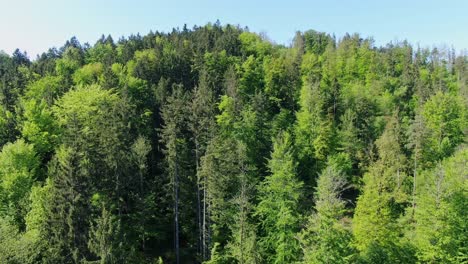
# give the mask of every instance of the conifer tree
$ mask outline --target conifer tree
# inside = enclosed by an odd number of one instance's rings
[[[268,165],[271,174],[265,178],[259,188],[259,203],[256,209],[256,214],[260,220],[260,244],[262,248],[262,253],[265,260],[271,263],[290,263],[299,259],[300,255],[299,241],[296,237],[296,233],[299,229],[300,215],[298,211],[299,201],[302,195],[302,189],[303,183],[297,179],[296,170],[296,162],[293,157],[291,142],[291,138],[288,133],[284,132],[275,139],[272,153]]]
[[[231,239],[229,239],[227,246],[228,255],[238,263],[240,264],[253,263],[258,263],[259,261],[258,247],[257,242],[256,229],[252,221],[253,206],[251,201],[254,191],[254,186],[251,177],[249,177],[249,172],[246,168],[247,164],[239,164],[243,167],[241,173],[239,176],[239,181],[238,194],[233,199],[233,208],[234,212],[233,220],[230,224]]]
[[[304,263],[348,263],[353,251],[351,246],[352,236],[350,227],[345,217],[346,207],[346,201],[341,198],[341,194],[346,187],[346,176],[338,164],[334,164],[329,161],[328,165],[322,172],[318,179],[316,189],[314,194],[315,206],[316,211],[310,217],[307,225],[301,234],[301,242],[304,253]]]
[[[468,150],[464,149],[457,152],[451,157],[440,163],[434,169],[423,171],[418,181],[418,190],[416,194],[416,206],[414,212],[414,230],[409,233],[409,239],[417,248],[417,256],[420,261],[426,263],[465,263],[468,259],[468,249],[465,243],[468,238],[466,230],[467,225],[466,220],[466,208],[468,208],[467,183]]]
[[[353,229],[356,241],[356,246],[367,261],[379,261],[383,263],[391,263],[395,261],[402,261],[409,256],[402,251],[397,254],[399,250],[399,239],[402,231],[398,223],[398,219],[402,214],[405,202],[407,202],[408,198],[405,186],[405,160],[400,147],[400,128],[397,114],[394,114],[388,122],[384,132],[380,138],[376,142],[379,158],[373,163],[363,178],[364,184],[362,193],[358,198],[353,223]]]
[[[193,136],[196,169],[197,175],[197,184],[196,188],[197,196],[197,206],[198,250],[199,254],[206,251],[203,241],[203,228],[202,219],[206,217],[206,213],[202,204],[204,197],[202,193],[204,182],[200,176],[200,161],[205,153],[208,144],[210,140],[214,135],[215,123],[215,112],[213,92],[207,81],[207,73],[202,71],[198,85],[194,90],[192,98],[192,103],[190,107],[191,112],[189,128]]]
[[[202,159],[200,175],[204,183],[204,195],[205,201],[204,206],[207,213],[203,220],[204,237],[203,241],[206,249],[210,248],[213,249],[215,244],[219,244],[216,252],[220,254],[224,257],[227,255],[222,242],[228,241],[231,235],[235,237],[238,231],[232,234],[230,233],[236,224],[233,222],[234,218],[246,217],[245,210],[248,210],[248,200],[247,193],[243,194],[241,206],[236,198],[239,194],[242,184],[249,186],[253,185],[251,174],[254,170],[250,167],[246,151],[246,146],[234,139],[222,137],[215,137],[209,144],[205,155]],[[248,220],[244,218],[246,225]]]
[[[191,175],[190,166],[191,162],[187,159],[190,152],[189,143],[189,139],[187,135],[188,111],[189,94],[184,91],[182,86],[175,85],[171,96],[169,96],[166,103],[161,110],[164,123],[161,133],[161,140],[165,147],[166,171],[172,192],[174,231],[174,236],[175,262],[180,264],[180,243],[181,233],[181,198],[186,198],[182,195],[186,190],[187,181]],[[184,208],[190,206],[191,200],[184,200]]]

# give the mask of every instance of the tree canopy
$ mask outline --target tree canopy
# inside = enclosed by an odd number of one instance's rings
[[[467,243],[468,175],[468,56],[452,49],[414,47],[406,41],[377,46],[371,38],[347,34],[340,38],[313,30],[295,33],[290,45],[275,44],[265,36],[237,26],[218,23],[125,37],[116,40],[104,35],[93,44],[82,44],[74,37],[58,48],[52,48],[31,61],[25,52],[17,50],[11,55],[0,52],[0,263],[240,263],[466,263],[468,259]]]

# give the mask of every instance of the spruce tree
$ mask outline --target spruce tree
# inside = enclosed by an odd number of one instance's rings
[[[230,224],[231,237],[228,241],[226,248],[230,257],[240,264],[255,263],[259,263],[259,258],[257,241],[256,228],[252,221],[253,205],[251,201],[254,193],[254,186],[252,178],[248,171],[247,164],[240,164],[242,170],[239,176],[239,185],[237,195],[232,199],[234,213],[233,220]]]
[[[274,141],[273,150],[268,165],[271,174],[265,178],[259,187],[259,203],[256,209],[256,214],[261,222],[260,227],[260,244],[262,248],[262,255],[265,260],[270,263],[290,263],[296,261],[300,258],[300,249],[299,242],[296,236],[299,228],[300,219],[300,215],[298,211],[299,201],[302,195],[302,191],[303,183],[297,178],[296,171],[297,164],[293,157],[291,142],[291,136],[287,133],[283,131]]]
[[[347,186],[346,176],[342,170],[338,165],[329,162],[328,166],[323,170],[318,179],[314,195],[315,205],[315,211],[309,218],[308,223],[301,234],[301,242],[304,253],[304,263],[349,263],[349,260],[354,252],[351,246],[352,236],[349,220],[345,217],[346,209],[346,201],[340,196]]]
[[[188,160],[190,153],[189,138],[187,132],[189,94],[184,91],[182,86],[174,85],[172,94],[168,98],[166,103],[161,110],[164,123],[161,133],[161,141],[164,145],[164,150],[166,166],[165,170],[167,174],[172,194],[174,233],[175,262],[180,264],[180,241],[182,233],[181,230],[181,219],[182,213],[192,215],[191,211],[186,209],[191,208],[191,201],[186,196],[192,194],[192,189],[189,187],[196,187],[191,178],[193,174],[191,167],[193,160]],[[189,220],[184,215],[183,220]],[[181,214],[181,208],[185,209]]]
[[[379,158],[373,163],[363,178],[364,184],[362,193],[358,198],[353,223],[353,230],[356,241],[356,246],[366,261],[379,261],[382,263],[392,263],[396,261],[408,261],[408,252],[404,252],[400,247],[399,238],[403,233],[397,219],[402,215],[405,203],[408,201],[407,189],[405,183],[406,176],[405,171],[405,159],[401,150],[400,144],[400,129],[398,117],[395,113],[390,119],[381,137],[376,142]]]
[[[214,97],[213,92],[207,80],[207,74],[204,70],[201,74],[199,83],[193,93],[192,100],[190,108],[191,112],[189,119],[189,128],[193,136],[194,147],[195,156],[194,154],[197,176],[196,190],[197,194],[197,219],[198,237],[197,241],[198,245],[198,252],[201,256],[203,252],[206,252],[205,245],[207,243],[203,243],[203,233],[204,231],[202,218],[206,218],[207,213],[202,205],[202,201],[205,199],[202,192],[205,182],[201,180],[200,173],[201,168],[200,164],[201,158],[205,153],[208,144],[210,140],[214,135],[215,125],[215,114]]]
[[[414,210],[414,230],[410,231],[408,235],[410,240],[417,249],[416,254],[420,262],[429,263],[465,263],[468,259],[468,250],[466,243],[468,236],[466,230],[467,226],[466,215],[466,210],[468,207],[467,187],[468,149],[462,149],[449,158],[441,162],[433,169],[423,171],[418,180],[418,190],[415,198],[416,202],[416,206]]]

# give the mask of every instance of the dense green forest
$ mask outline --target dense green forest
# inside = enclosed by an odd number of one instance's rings
[[[131,36],[114,41],[110,36],[104,36],[93,45],[83,44],[73,37],[63,47],[50,49],[33,60],[17,49],[12,55],[0,54],[0,263],[298,263],[468,263],[468,56],[448,48],[417,48],[404,41],[377,47],[372,39],[348,34],[340,38],[313,30],[296,33],[290,46],[275,44],[264,35],[253,33],[246,28],[216,23],[205,26]]]

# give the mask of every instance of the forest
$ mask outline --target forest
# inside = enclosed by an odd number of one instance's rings
[[[12,54],[0,53],[0,263],[11,264],[47,263],[173,263],[238,264],[285,263],[468,263],[468,54],[446,47],[430,48],[415,46],[406,41],[396,41],[377,47],[373,39],[350,33],[340,37],[312,30],[292,33],[291,45],[276,44],[265,35],[252,32],[246,27],[216,22],[190,28],[176,28],[169,32],[153,32],[122,37],[117,41],[105,34],[93,45],[80,43],[74,36],[60,48],[52,48],[33,59],[18,49]]]

